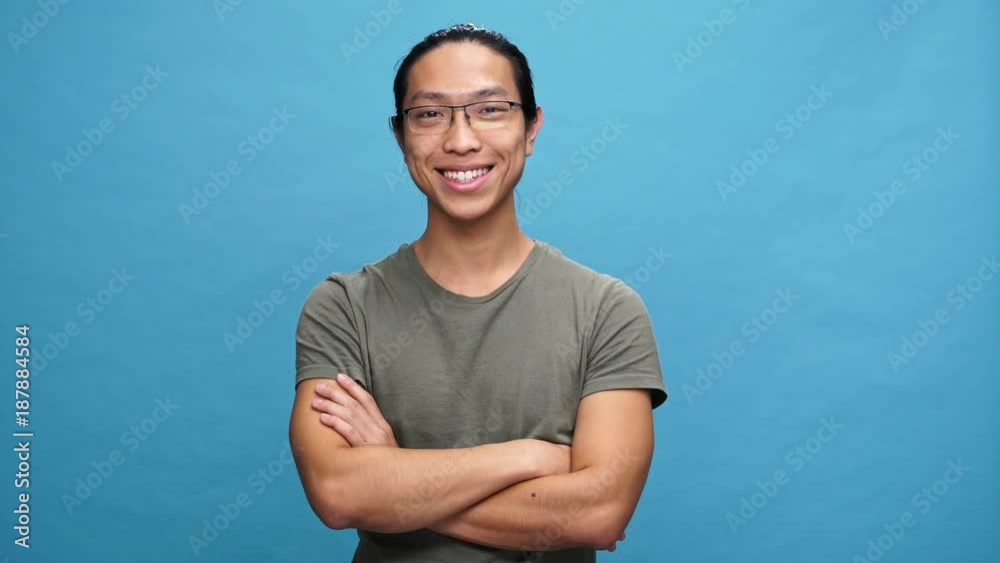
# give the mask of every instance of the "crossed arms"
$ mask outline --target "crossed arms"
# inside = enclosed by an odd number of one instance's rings
[[[345,380],[307,379],[298,385],[290,425],[290,438],[300,477],[312,509],[327,526],[336,529],[354,528],[383,533],[400,533],[425,528],[465,541],[503,549],[543,551],[578,547],[613,550],[634,512],[647,477],[653,452],[653,425],[649,391],[641,389],[608,390],[587,395],[579,405],[572,448],[529,439],[457,449],[400,449],[371,396],[349,377]],[[337,415],[321,420],[319,411]]]

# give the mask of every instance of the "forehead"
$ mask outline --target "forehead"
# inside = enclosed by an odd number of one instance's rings
[[[438,47],[421,57],[410,69],[406,98],[407,102],[461,101],[478,97],[479,93],[486,91],[490,93],[485,97],[495,97],[501,94],[504,99],[517,99],[517,93],[512,64],[505,57],[478,43],[464,42],[451,42]]]

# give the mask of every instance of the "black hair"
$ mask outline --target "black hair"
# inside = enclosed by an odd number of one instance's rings
[[[522,110],[526,124],[534,122],[538,116],[531,71],[526,56],[501,33],[468,23],[453,26],[437,31],[427,36],[413,47],[400,63],[393,85],[396,112],[390,122],[394,131],[402,133],[402,104],[408,87],[409,73],[412,67],[419,59],[430,51],[444,44],[454,42],[468,42],[481,44],[509,60],[513,67],[514,80],[521,98]]]

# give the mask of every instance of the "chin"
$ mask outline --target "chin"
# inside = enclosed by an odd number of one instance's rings
[[[467,223],[477,221],[487,216],[497,208],[482,203],[470,204],[446,204],[438,207],[441,212],[450,219],[455,222]]]
[[[433,204],[439,212],[456,222],[471,222],[476,221],[502,211],[505,198],[499,197],[494,193],[482,193],[475,197],[456,197],[446,193],[439,196]]]

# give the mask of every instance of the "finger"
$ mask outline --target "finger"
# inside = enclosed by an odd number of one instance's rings
[[[336,416],[325,414],[320,415],[321,422],[337,431],[343,437],[354,447],[365,445],[364,439],[350,424]]]
[[[324,398],[343,406],[352,411],[357,410],[363,410],[366,414],[370,411],[354,397],[350,391],[354,388],[359,388],[363,394],[367,394],[363,389],[349,377],[343,374],[338,374],[337,378],[338,382],[338,386],[331,386],[324,384],[317,385],[315,389],[316,394]],[[374,427],[373,423],[381,417],[379,412],[379,417],[375,418],[368,414],[368,418],[374,418],[369,425]]]
[[[329,385],[321,384],[316,387],[316,393],[321,399],[332,402],[324,407],[317,407],[317,411],[326,409],[329,413],[342,418],[354,427],[360,434],[367,444],[380,444],[398,447],[391,427],[382,415],[374,400],[361,385],[345,374],[338,374],[338,385]]]
[[[334,420],[340,420],[354,429],[360,443],[352,443],[352,445],[381,445],[395,447],[399,447],[390,429],[386,431],[378,427],[372,427],[364,422],[364,415],[360,420],[349,410],[333,402],[314,398],[312,406],[321,414],[321,418],[328,415]]]
[[[315,398],[311,403],[312,408],[322,414],[331,415],[351,425],[359,434],[366,444],[375,443],[393,443],[394,439],[391,430],[387,431],[378,425],[367,419],[366,413],[359,411],[362,416],[357,416],[355,412],[335,402],[323,399]]]
[[[327,398],[314,398],[311,404],[316,410],[337,416],[350,424],[363,437],[366,442],[372,441],[376,436],[375,432],[383,432],[376,423],[372,420],[363,407],[348,394],[341,390],[333,390],[326,388],[323,393]]]
[[[360,403],[343,387],[326,391],[326,398],[347,409],[352,412],[357,412],[359,420],[362,416],[365,418],[371,418],[366,408]]]
[[[373,397],[363,387],[350,377],[344,374],[338,374],[338,382],[368,413],[376,423],[384,419]]]
[[[331,398],[335,391],[334,387],[331,386],[324,383],[319,383],[314,389],[315,394],[325,398]]]
[[[352,418],[351,411],[336,402],[324,399],[317,398],[312,400],[311,405],[313,409],[318,411],[322,414],[327,414],[332,415],[346,421],[350,421]]]
[[[381,432],[383,441],[394,442],[394,435],[391,427],[382,414],[376,402],[363,386],[359,384],[352,378],[344,374],[338,374],[338,381],[344,390],[363,408],[370,418],[369,425],[369,429]]]
[[[360,404],[348,393],[342,388],[337,389],[327,389],[323,398],[329,400],[346,407],[351,408],[354,404],[358,408],[362,408]]]
[[[315,393],[321,397],[336,402],[345,406],[349,406],[351,402],[357,402],[347,390],[347,386],[351,383],[345,381],[342,383],[338,381],[338,385],[334,385],[320,384],[315,387]]]

